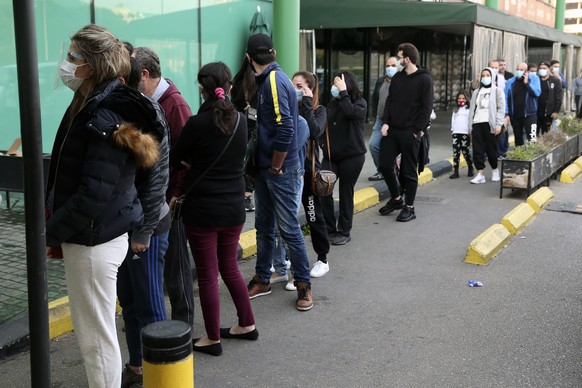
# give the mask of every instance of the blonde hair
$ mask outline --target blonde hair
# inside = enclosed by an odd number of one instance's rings
[[[85,59],[92,70],[92,74],[89,80],[91,85],[90,92],[107,79],[120,78],[127,79],[131,69],[129,53],[126,48],[123,42],[118,39],[108,30],[98,25],[90,24],[85,26],[77,32],[71,37],[71,41],[79,51],[79,53]],[[77,91],[73,99],[71,113],[71,118],[79,111],[85,102],[87,97],[90,93],[84,96]]]

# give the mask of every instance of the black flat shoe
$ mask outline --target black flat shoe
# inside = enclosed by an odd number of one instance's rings
[[[253,341],[258,339],[259,335],[259,334],[256,328],[252,331],[246,333],[240,334],[231,334],[230,332],[230,328],[221,328],[220,331],[220,336],[221,338],[230,339],[238,339],[251,340]]]
[[[197,346],[196,343],[200,338],[197,338],[193,340],[193,350],[197,352],[208,354],[214,356],[218,356],[222,355],[222,348],[221,343],[217,343],[204,346]]]

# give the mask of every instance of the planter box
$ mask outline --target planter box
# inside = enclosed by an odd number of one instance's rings
[[[506,159],[502,159],[500,170],[501,175],[500,188],[500,199],[503,194],[503,189],[513,189],[526,190],[528,197],[533,188],[548,180],[552,173],[552,156],[545,154],[529,161]]]
[[[564,143],[554,148],[547,153],[529,161],[516,160],[510,159],[502,159],[500,170],[501,175],[500,190],[500,199],[503,194],[503,189],[511,189],[526,190],[528,197],[534,188],[544,183],[549,186],[551,176],[556,173],[568,163],[579,155],[580,151],[581,134],[570,139]]]
[[[567,140],[565,144],[564,143],[565,148],[564,155],[566,163],[571,161],[576,158],[577,158],[580,153],[579,150],[580,144],[579,146],[580,141],[579,139],[580,135],[577,135]]]

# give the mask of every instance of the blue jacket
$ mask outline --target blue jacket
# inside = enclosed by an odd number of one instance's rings
[[[529,81],[526,85],[526,89],[527,91],[525,101],[525,117],[533,116],[537,115],[538,104],[537,100],[541,93],[541,84],[539,76],[535,75],[529,75]],[[505,87],[506,104],[505,111],[506,116],[514,117],[512,87],[516,80],[515,76],[507,80]]]
[[[285,167],[292,166],[304,161],[299,158],[299,149],[297,135],[298,107],[296,91],[289,79],[276,62],[272,62],[261,74],[256,77],[258,87],[257,122],[258,145],[257,158],[257,163],[260,168],[270,168],[274,150],[288,153],[283,165]]]

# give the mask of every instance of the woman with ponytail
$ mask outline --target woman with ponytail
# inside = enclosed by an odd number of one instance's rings
[[[214,62],[203,66],[198,75],[199,88],[205,101],[197,113],[188,120],[172,150],[170,163],[177,169],[188,169],[187,173],[182,174],[183,180],[178,186],[177,197],[187,191],[182,208],[182,217],[198,273],[199,296],[207,335],[194,340],[194,350],[216,356],[222,355],[221,337],[256,340],[258,336],[246,284],[239,270],[237,260],[238,241],[245,221],[243,164],[247,146],[247,122],[239,114],[227,95],[230,91],[232,74],[223,62]],[[220,310],[218,284],[219,272],[229,290],[237,311],[238,324],[230,328],[220,329]],[[174,204],[176,196],[170,205]]]

